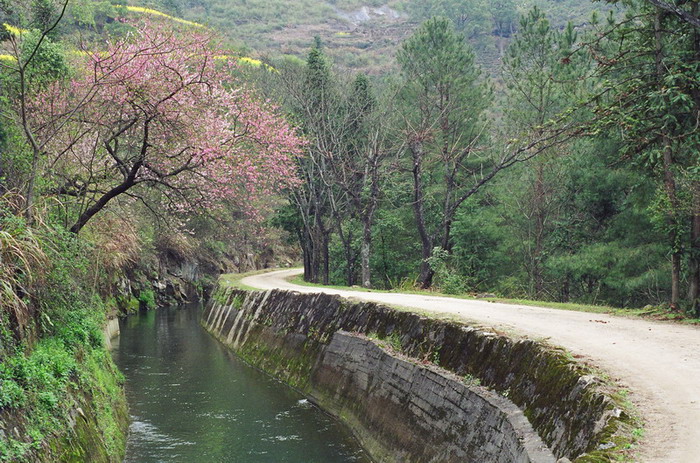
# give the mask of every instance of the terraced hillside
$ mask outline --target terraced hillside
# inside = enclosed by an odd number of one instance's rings
[[[380,73],[390,65],[395,48],[422,21],[434,13],[452,17],[476,49],[479,62],[492,71],[496,69],[499,58],[509,38],[517,28],[518,15],[537,5],[547,12],[553,24],[562,27],[570,20],[576,25],[586,24],[595,9],[606,8],[605,4],[583,0],[334,0],[129,0],[131,5],[157,8],[185,19],[208,24],[223,32],[235,45],[257,55],[270,56],[281,54],[303,56],[315,37],[320,36],[337,65],[376,74]]]

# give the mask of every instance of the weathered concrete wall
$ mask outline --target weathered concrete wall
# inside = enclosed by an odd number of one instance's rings
[[[108,319],[104,327],[103,332],[105,342],[105,346],[108,351],[112,351],[112,345],[111,340],[116,337],[120,334],[119,320],[116,316],[112,316],[112,317]]]
[[[351,426],[369,452],[382,461],[554,461],[555,457],[582,461],[605,461],[605,454],[615,451],[614,435],[620,423],[620,410],[601,390],[599,382],[560,351],[529,340],[516,340],[456,323],[428,318],[370,303],[351,302],[334,296],[318,294],[312,295],[281,291],[251,292],[219,288],[203,314],[203,324],[218,338],[252,363],[297,387],[327,410],[339,416]],[[447,402],[447,397],[456,397],[457,391],[470,399],[471,407],[461,408],[463,403]],[[381,340],[392,353],[401,352],[400,356],[391,355],[358,334]],[[468,385],[476,379],[490,390]],[[448,414],[455,417],[455,423],[445,419]],[[440,445],[422,445],[438,441]],[[466,379],[458,388],[459,378]]]
[[[419,364],[392,354],[368,338],[340,331],[335,334],[312,373],[312,395],[318,398],[321,406],[362,425],[362,442],[372,442],[371,448],[387,448],[389,455],[382,455],[382,460],[429,462],[461,462],[519,463],[534,462],[549,463],[557,460],[536,434],[520,409],[503,397],[486,389],[468,385],[460,378],[434,366]]]

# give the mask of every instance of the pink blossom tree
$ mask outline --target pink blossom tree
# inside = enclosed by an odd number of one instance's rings
[[[300,154],[303,142],[270,102],[262,100],[233,77],[235,65],[213,46],[209,37],[200,33],[177,34],[163,26],[136,25],[127,37],[108,43],[105,51],[85,53],[79,60],[77,75],[66,84],[56,84],[33,100],[30,111],[36,120],[37,137],[47,141],[45,151],[48,172],[57,179],[54,193],[75,198],[75,220],[69,230],[77,233],[116,197],[128,197],[143,201],[159,198],[158,209],[178,212],[213,208],[225,201],[232,201],[252,213],[261,200],[295,183],[294,158]]]

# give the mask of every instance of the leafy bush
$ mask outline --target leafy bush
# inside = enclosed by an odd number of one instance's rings
[[[155,295],[154,291],[150,289],[146,289],[141,291],[138,298],[140,303],[146,308],[150,310],[156,308],[157,306]]]
[[[467,283],[465,278],[456,272],[449,263],[450,259],[449,253],[445,250],[439,247],[435,247],[430,258],[427,259],[431,268],[435,273],[434,279],[437,286],[446,294],[459,294],[464,293],[467,289]]]
[[[23,389],[11,378],[4,378],[5,374],[1,366],[0,367],[0,409],[5,408],[16,408],[21,406],[26,402],[26,397]]]

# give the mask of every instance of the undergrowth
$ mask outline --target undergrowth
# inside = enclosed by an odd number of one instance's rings
[[[71,413],[75,413],[83,402],[89,402],[96,427],[107,452],[115,457],[123,453],[125,435],[115,411],[120,409],[123,397],[120,383],[124,380],[114,366],[106,348],[102,332],[107,306],[91,286],[85,284],[91,271],[90,248],[73,235],[58,229],[46,229],[37,234],[30,245],[39,247],[47,263],[42,273],[40,284],[13,286],[24,297],[22,303],[35,309],[32,330],[33,336],[19,336],[13,328],[13,314],[5,304],[0,312],[0,420],[6,429],[17,428],[20,436],[6,432],[0,436],[0,461],[30,461],[43,452],[58,450],[49,443],[69,437]],[[23,236],[23,223],[14,217],[15,236]]]

